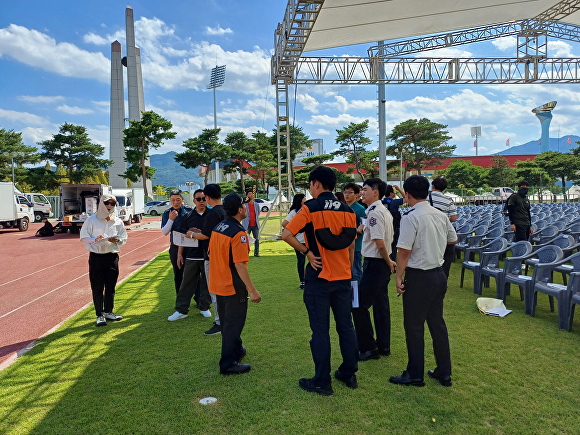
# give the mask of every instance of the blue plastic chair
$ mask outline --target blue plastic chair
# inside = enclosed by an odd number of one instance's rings
[[[504,250],[496,253],[501,256],[510,251],[513,257],[506,257],[503,268],[499,267],[499,261],[496,262],[491,253],[484,253],[481,260],[482,266],[481,272],[482,276],[493,277],[496,281],[496,297],[505,301],[506,295],[509,294],[509,284],[506,284],[505,278],[508,273],[521,273],[521,267],[522,263],[527,256],[532,253],[532,245],[525,240],[514,243]],[[521,298],[523,301],[523,291],[521,291]]]
[[[499,265],[500,254],[507,251],[508,243],[506,239],[502,237],[498,237],[482,247],[482,251],[480,254],[480,262],[470,261],[463,261],[460,280],[460,287],[463,287],[465,269],[473,271],[473,290],[475,294],[482,294],[482,285],[483,277],[481,272],[483,259],[485,258],[485,264],[489,267],[493,267]],[[467,250],[466,252],[466,258],[467,256]]]

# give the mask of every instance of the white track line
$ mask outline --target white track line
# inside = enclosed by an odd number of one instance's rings
[[[87,276],[88,276],[88,271],[82,275],[58,287],[53,289],[42,295],[30,301],[25,304],[18,307],[0,316],[0,320],[1,319],[29,305],[54,292],[66,286],[71,283]],[[160,238],[164,238],[166,236],[161,236],[148,242],[132,250],[127,252],[120,255],[120,258],[133,252],[147,245],[156,241]],[[73,258],[78,258],[77,256]]]
[[[62,266],[62,263],[57,263],[53,265],[52,265],[28,274],[4,283],[1,283],[0,286],[1,287],[5,285],[10,284],[19,280],[32,276],[36,274],[57,266]],[[85,257],[86,253],[81,254],[83,255],[79,255],[75,257],[70,258],[66,261],[69,261],[74,260],[78,258]],[[134,250],[130,251],[128,252],[133,252]],[[158,239],[153,239],[156,240]]]

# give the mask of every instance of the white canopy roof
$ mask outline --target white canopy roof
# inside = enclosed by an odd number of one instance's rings
[[[558,0],[325,0],[306,45],[305,51],[312,51],[322,49],[432,34],[512,21],[533,18],[558,3]],[[580,11],[566,17],[563,21],[568,24],[580,25]]]

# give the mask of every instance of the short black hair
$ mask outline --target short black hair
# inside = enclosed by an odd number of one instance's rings
[[[394,194],[394,189],[392,185],[387,185],[386,187],[385,196],[390,196],[393,192]]]
[[[385,196],[387,184],[384,181],[378,178],[371,178],[369,179],[368,179],[363,182],[363,186],[367,185],[373,190],[378,190],[379,194],[379,199],[381,199]]]
[[[523,180],[519,182],[517,186],[520,187],[525,186],[529,187],[529,183],[527,181]]]
[[[429,183],[427,179],[423,176],[413,175],[406,179],[403,185],[403,188],[406,193],[410,195],[414,198],[418,200],[426,199],[428,195],[429,191]]]
[[[434,188],[442,192],[447,188],[448,184],[447,180],[443,177],[437,177],[431,183]]]
[[[336,175],[334,171],[329,167],[320,165],[322,166],[318,166],[311,171],[308,178],[309,183],[319,181],[324,189],[324,190],[333,191],[336,185]]]
[[[180,189],[171,189],[169,193],[170,196],[177,195],[183,197],[182,192]]]
[[[223,208],[228,216],[235,216],[243,205],[243,198],[236,193],[230,193],[224,198],[223,203]]]
[[[221,189],[219,185],[217,184],[209,184],[204,187],[203,191],[205,195],[212,199],[217,200],[221,198]]]
[[[361,187],[357,184],[353,182],[349,182],[344,185],[343,190],[344,191],[348,189],[352,189],[353,190],[355,194],[359,194],[361,189]]]
[[[193,193],[194,197],[197,193],[201,192],[202,193],[204,192],[203,189],[198,189],[194,191]]]

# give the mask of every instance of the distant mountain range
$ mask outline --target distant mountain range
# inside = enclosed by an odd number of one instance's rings
[[[167,186],[178,186],[190,181],[203,186],[203,178],[198,173],[198,168],[192,169],[186,169],[174,160],[176,153],[172,151],[164,154],[157,154],[151,155],[151,166],[156,168],[153,184],[159,184]],[[549,150],[559,152],[570,152],[570,150],[578,147],[577,141],[580,141],[580,136],[572,135],[568,135],[560,138],[551,138],[550,143]],[[533,140],[521,145],[513,146],[495,154],[497,155],[522,154],[534,155],[540,153],[540,145],[537,140]]]
[[[151,155],[151,167],[156,168],[156,172],[152,181],[153,185],[177,186],[182,185],[186,182],[193,182],[203,186],[203,178],[198,173],[198,168],[192,169],[186,169],[174,160],[176,153],[174,152],[169,152],[164,154],[155,154]]]
[[[550,138],[549,151],[561,152],[566,153],[572,149],[580,147],[576,142],[580,141],[580,136],[568,135],[560,138]],[[511,154],[515,155],[522,154],[540,154],[540,145],[537,139],[520,145],[508,147],[503,151],[496,153],[496,155],[507,155]]]

